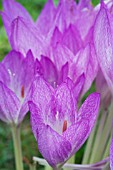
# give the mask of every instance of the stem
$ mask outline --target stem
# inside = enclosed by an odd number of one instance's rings
[[[48,164],[46,167],[46,164],[44,169],[47,170],[52,170],[52,169]]]
[[[110,136],[108,141],[107,144],[104,154],[103,159],[109,156],[110,148],[111,141],[112,137]]]
[[[82,164],[88,164],[89,162],[91,151],[94,140],[95,133],[96,129],[97,123],[96,123],[94,128],[90,136],[89,137],[86,148],[85,147],[85,152],[83,157]]]
[[[12,125],[11,127],[13,140],[14,146],[15,158],[16,170],[23,170],[23,166],[22,155],[21,145],[20,134],[20,127],[15,125]]]
[[[36,162],[32,163],[34,164],[30,164],[30,170],[36,170]]]
[[[66,162],[69,163],[74,164],[75,162],[75,155],[74,155]]]
[[[106,122],[103,130],[99,144],[97,149],[98,153],[95,157],[94,162],[100,161],[102,159],[104,150],[105,150],[105,146],[108,140],[109,136],[111,132],[112,126],[113,111],[113,99],[112,102],[109,114],[108,114]]]
[[[100,143],[102,131],[103,131],[105,121],[106,117],[106,113],[107,114],[105,110],[102,114],[100,119],[101,119],[99,123],[99,128],[98,126],[97,132],[95,138],[94,146],[93,147],[90,161],[90,165],[92,163],[94,163],[95,157],[97,153],[98,145],[99,147],[101,143]]]

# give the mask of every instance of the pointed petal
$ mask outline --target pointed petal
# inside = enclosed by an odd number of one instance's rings
[[[73,88],[74,98],[76,98],[76,100],[78,100],[80,96],[81,92],[83,89],[83,88],[85,81],[85,76],[83,73],[77,80]]]
[[[13,122],[17,124],[18,124],[18,123],[17,119],[20,107],[20,102],[16,95],[8,88],[1,82],[0,83],[0,119],[8,123],[13,123]]]
[[[68,62],[66,64],[62,66],[59,76],[59,79],[58,84],[62,84],[60,83],[65,82],[66,78],[67,78],[68,74],[69,67]]]
[[[112,93],[113,93],[113,75],[112,77],[113,69],[113,39],[112,32],[111,28],[112,28],[110,24],[112,23],[112,20],[110,18],[110,14],[109,14],[107,9],[103,6],[100,11],[98,15],[95,23],[94,32],[94,43],[96,51],[96,52],[101,69],[110,88]]]
[[[52,167],[56,167],[56,165],[62,163],[67,159],[69,154],[71,150],[71,146],[69,142],[64,139],[57,133],[53,130],[52,131],[51,127],[45,124],[44,123],[42,120],[40,111],[38,109],[32,102],[29,103],[31,114],[31,123],[33,132],[37,140],[38,146],[39,149],[44,158],[45,158]]]
[[[76,82],[78,77],[83,74],[85,74],[86,77],[88,65],[89,64],[90,52],[90,48],[89,43],[85,48],[81,49],[74,58],[71,66],[70,67],[69,73],[69,77]]]
[[[40,62],[42,65],[43,69],[43,73],[44,79],[48,82],[54,87],[57,83],[58,76],[56,68],[53,62],[47,57],[41,56],[41,58]]]
[[[59,72],[61,70],[62,66],[68,62],[70,64],[75,57],[73,53],[65,46],[62,44],[57,44],[56,48],[52,48],[52,50],[50,54],[50,56],[53,56],[53,60]]]
[[[86,8],[92,9],[90,8],[94,7],[91,5],[91,0],[80,0],[78,5],[79,9],[83,10],[81,9]]]
[[[47,83],[44,79],[40,77],[36,77],[36,78],[32,85],[31,90],[31,98],[34,104],[36,104],[38,108],[40,108],[41,111],[44,116],[44,117],[48,115],[45,115],[45,113],[48,114],[48,109],[50,106],[50,102],[52,98],[53,93],[53,89],[52,89],[51,85],[47,84]]]
[[[71,1],[65,0],[67,1],[62,0],[59,4],[58,6],[56,15],[55,26],[57,26],[61,32],[65,32],[63,31],[68,28],[70,24],[74,24],[75,23],[76,9],[76,2],[73,0],[69,0]]]
[[[93,82],[97,75],[99,67],[97,57],[95,53],[94,45],[90,44],[90,50],[89,57],[89,61],[86,74],[85,73],[86,80],[85,78],[85,82],[81,96],[82,95],[84,95],[91,86]]]
[[[22,121],[29,110],[28,105],[28,101],[30,100],[31,96],[30,89],[34,79],[35,74],[34,73],[34,68],[35,70],[34,65],[34,59],[31,51],[30,50],[27,54],[26,58],[24,59],[22,67],[23,67],[23,77],[21,74],[22,82],[22,83],[24,87],[24,92],[25,98],[22,104],[21,109],[19,113],[18,121],[19,123],[22,122]]]
[[[70,141],[73,147],[73,151],[72,154],[73,154],[81,147],[88,137],[92,130],[92,129],[94,126],[99,109],[100,101],[100,95],[97,93],[92,93],[85,101],[81,107],[78,114],[77,123],[74,125],[70,126],[64,134],[65,138]]]
[[[79,32],[74,25],[71,24],[68,28],[68,29],[64,31],[62,41],[62,43],[68,47],[74,54],[75,55],[77,53],[80,48],[82,48],[82,45],[83,43],[80,36]]]
[[[42,131],[39,131],[40,135],[37,136],[39,136],[38,139],[38,147],[40,151],[44,157],[52,167],[54,167],[58,164],[66,162],[64,161],[69,157],[68,155],[70,154],[71,150],[71,146],[69,142],[62,138],[59,134],[54,131],[48,126],[44,126]]]
[[[58,43],[60,43],[62,39],[62,34],[56,26],[55,28],[51,38],[51,46],[56,47]]]
[[[54,5],[52,0],[48,0],[43,9],[37,20],[36,25],[40,30],[41,30],[42,34],[46,35],[50,30],[53,24],[56,12],[56,9]],[[46,28],[45,26],[46,24]]]
[[[5,12],[8,17],[9,15],[10,21],[10,25],[12,21],[19,16],[24,18],[28,21],[32,23],[33,22],[31,17],[25,8],[20,4],[14,0],[3,0],[3,4],[4,12]]]
[[[17,18],[13,21],[12,26],[10,40],[12,48],[18,51],[20,51],[25,57],[27,53],[31,48],[31,52],[32,51],[35,58],[40,58],[40,55],[43,54],[44,54],[45,46],[44,44],[46,44],[45,39],[44,41],[43,37],[35,27],[23,19],[24,18],[19,17]]]
[[[34,75],[34,61],[33,56],[30,56],[30,52],[28,53],[26,58],[23,57],[21,53],[17,52],[14,50],[12,50],[3,60],[2,62],[6,69],[9,75],[10,79],[10,84],[8,85],[11,89],[12,90],[15,92],[20,99],[26,97],[28,89],[29,89],[33,79]],[[22,90],[23,88],[23,93],[24,93],[22,97]]]
[[[21,76],[23,71],[23,67],[21,67],[22,65],[22,61],[23,55],[22,57],[21,53],[15,51],[11,51],[3,60],[2,62],[6,69],[8,73],[10,78],[10,82],[9,86],[11,89],[12,90],[16,93],[19,98],[21,96],[20,92],[21,94],[21,89],[22,85],[23,85],[21,80],[22,78]]]
[[[11,24],[13,20],[19,16],[24,18],[25,19],[29,22],[33,24],[33,21],[31,17],[25,9],[24,7],[23,9],[23,6],[14,0],[3,0],[3,4],[4,12],[1,12],[2,19],[7,33],[9,41],[10,41],[11,29]]]
[[[69,123],[73,124],[71,123],[75,122],[76,117],[74,116],[76,116],[75,113],[75,105],[71,92],[68,88],[67,84],[66,83],[62,83],[56,90],[55,97],[56,110],[58,113],[58,117],[59,121],[64,120],[62,121],[67,120],[69,121]]]
[[[10,82],[10,78],[8,73],[5,67],[1,62],[0,64],[0,81],[4,83],[4,84],[8,86]]]

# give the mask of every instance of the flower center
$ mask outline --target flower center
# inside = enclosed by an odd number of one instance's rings
[[[21,89],[21,97],[24,98],[24,86],[22,86]]]
[[[64,120],[62,132],[66,131],[67,129],[67,122],[68,121]]]

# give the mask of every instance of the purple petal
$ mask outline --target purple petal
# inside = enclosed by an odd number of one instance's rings
[[[37,58],[35,61],[35,75],[36,75],[40,76],[38,75],[42,76],[44,71],[43,72],[43,68],[39,60]]]
[[[94,126],[99,109],[100,101],[100,95],[97,93],[92,93],[85,101],[81,107],[78,113],[77,123],[74,125],[70,126],[67,130],[67,131],[64,132],[64,136],[65,136],[67,140],[69,140],[73,147],[73,151],[72,154],[74,154],[82,145],[86,140],[91,132],[93,127],[94,127]]]
[[[82,44],[83,42],[82,41],[79,33],[75,26],[71,24],[65,32],[64,30],[62,41],[62,43],[68,47],[75,55],[81,47],[82,49]]]
[[[48,52],[50,52],[48,56],[50,56],[50,59],[51,57],[56,66],[59,72],[61,70],[62,66],[68,62],[69,63],[71,63],[75,57],[73,53],[65,46],[62,44],[56,44],[58,45],[54,48],[50,49],[50,51]]]
[[[68,75],[69,67],[68,62],[64,65],[63,65],[59,74],[59,79],[58,84],[60,84],[65,81]]]
[[[87,8],[91,9],[92,8],[91,1],[92,0],[80,0],[78,6],[80,11],[80,8],[82,11],[83,8]]]
[[[113,137],[111,142],[110,149],[110,166],[111,170],[113,170]]]
[[[20,102],[16,95],[8,88],[1,82],[0,83],[0,118],[1,120],[6,122],[9,123],[16,123],[17,125],[18,121],[18,117],[20,106]]]
[[[44,79],[48,82],[54,87],[56,85],[58,77],[56,68],[54,64],[49,58],[42,56],[41,57],[40,63],[42,64],[43,69],[43,73]]]
[[[19,98],[24,98],[27,94],[28,89],[29,89],[33,79],[34,75],[34,61],[33,56],[29,56],[32,54],[30,52],[28,53],[26,58],[23,57],[22,54],[13,50],[14,51],[12,51],[6,56],[2,62],[6,69],[9,75],[10,79],[10,84],[8,84],[8,88],[9,87],[16,93]],[[22,90],[24,91],[23,94],[24,93],[22,97]]]
[[[35,27],[31,24],[22,18],[20,17],[17,18],[13,21],[12,26],[10,40],[12,48],[18,51],[20,51],[25,57],[30,48],[31,50],[32,51],[35,58],[40,58],[40,55],[43,54],[44,54],[45,47],[46,43],[43,37]]]
[[[62,34],[56,26],[55,28],[51,38],[51,46],[56,47],[58,43],[60,43],[62,39]]]
[[[52,0],[48,0],[48,1],[44,7],[42,11],[37,20],[36,25],[40,30],[41,30],[42,34],[46,35],[50,30],[53,24],[56,12],[56,9],[54,5]]]
[[[74,24],[76,25],[76,27],[79,31],[80,35],[83,41],[84,39],[85,41],[86,36],[88,35],[89,31],[93,25],[95,20],[96,14],[97,16],[97,11],[93,9],[89,10],[90,9],[86,10],[88,9],[84,10],[80,10],[82,11],[78,10],[78,13],[76,15],[76,20]],[[84,23],[85,25],[85,30],[84,27]]]
[[[73,124],[71,123],[75,122],[76,117],[75,110],[75,104],[73,98],[73,97],[70,90],[68,88],[66,83],[62,83],[56,90],[55,95],[55,103],[56,107],[55,111],[57,112],[58,120],[60,121],[64,120],[62,121],[66,120],[70,123],[68,124]]]
[[[85,75],[86,79],[85,80],[84,89],[83,87],[82,95],[84,95],[86,91],[90,88],[93,82],[97,75],[99,66],[98,65],[97,56],[96,56],[94,47],[91,43],[90,45],[90,51],[89,56],[90,54],[89,59],[89,61],[86,74]]]
[[[71,146],[69,142],[64,139],[57,133],[53,130],[52,131],[51,127],[43,123],[40,112],[32,102],[29,103],[31,114],[31,123],[33,131],[33,132],[36,138],[38,143],[38,147],[40,151],[43,156],[48,162],[52,167],[56,167],[56,165],[62,163],[67,159],[69,154],[71,150]]]
[[[8,73],[5,67],[1,62],[0,64],[0,81],[4,83],[5,85],[9,85],[10,81],[10,78]]]
[[[111,93],[106,81],[102,72],[101,69],[100,69],[97,75],[96,80],[96,91],[100,93],[101,95],[101,103],[105,109],[108,108],[109,103],[110,105],[111,98],[111,96],[112,98]]]
[[[53,89],[52,89],[51,85],[47,84],[45,80],[44,79],[40,77],[36,77],[36,78],[32,85],[31,90],[31,98],[34,104],[36,104],[38,108],[40,108],[41,111],[43,116],[44,116],[46,120],[46,118],[49,113],[48,114],[48,110],[50,106],[50,102],[52,98],[53,93]]]
[[[7,86],[9,87],[16,93],[19,98],[21,95],[21,89],[23,85],[22,83],[22,79],[23,67],[21,67],[22,65],[23,59],[23,55],[22,57],[21,53],[15,51],[11,51],[3,60],[2,62],[6,69],[9,75],[10,79],[10,84]]]
[[[24,10],[26,9],[20,4],[14,0],[3,0],[3,4],[4,12],[5,12],[8,17],[9,15],[10,21],[10,25],[12,21],[19,16],[24,18],[28,21],[32,23],[33,22],[31,17],[27,11],[28,10]]]
[[[29,101],[31,97],[30,88],[34,79],[34,59],[32,54],[30,50],[27,54],[27,55],[23,62],[23,66],[21,67],[25,68],[22,70],[24,71],[22,76],[21,74],[22,82],[23,86],[24,84],[24,92],[25,98],[22,104],[18,119],[19,124],[21,121],[22,123],[22,121],[29,109],[28,106],[28,101]]]
[[[73,86],[74,99],[75,97],[77,101],[78,100],[83,89],[83,88],[85,81],[85,77],[83,73],[77,80],[75,83],[74,88]]]
[[[113,69],[113,44],[112,29],[111,31],[112,26],[110,25],[112,22],[111,17],[110,19],[110,14],[109,14],[107,9],[103,6],[102,6],[100,11],[98,15],[95,23],[94,32],[94,42],[97,55],[100,66],[102,71],[109,86],[112,92],[113,92],[113,75],[112,77]]]
[[[21,103],[21,105],[18,111],[18,118],[17,117],[14,119],[18,119],[16,121],[18,121],[18,124],[22,121],[25,115],[28,111],[28,105],[27,103],[30,98],[30,94],[29,92],[32,82],[34,79],[35,70],[34,65],[34,59],[32,54],[31,51],[28,52],[26,58],[23,57],[22,54],[13,50],[4,58],[1,65],[0,66],[2,66],[1,69],[1,73],[0,78],[3,83],[7,82],[6,83],[7,87],[8,88],[15,93],[13,94],[16,95],[20,101]],[[4,79],[3,77],[4,75]]]
[[[86,75],[89,62],[90,54],[90,48],[89,43],[85,48],[81,49],[77,54],[74,59],[71,66],[70,67],[69,78],[70,76],[72,80],[77,81],[77,79],[80,75],[85,74],[86,77]]]
[[[74,24],[75,20],[76,12],[76,2],[73,0],[68,1],[68,0],[66,1],[61,1],[58,6],[56,15],[55,26],[57,26],[60,31],[63,32],[64,32],[66,28],[68,28],[70,24]]]
[[[29,22],[33,23],[32,19],[30,15],[28,13],[23,7],[23,6],[19,4],[19,3],[14,0],[3,0],[3,4],[4,12],[1,12],[3,22],[8,36],[9,41],[10,40],[11,30],[11,24],[13,20],[19,16],[24,18],[25,19]]]

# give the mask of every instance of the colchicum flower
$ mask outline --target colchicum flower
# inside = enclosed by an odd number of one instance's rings
[[[76,82],[79,76],[83,74],[85,75],[85,81],[84,86],[82,91],[82,95],[89,89],[97,74],[98,70],[98,64],[92,40],[92,34],[93,30],[92,28],[98,9],[93,8],[90,1],[86,1],[80,0],[79,5],[73,0],[70,1],[66,0],[60,0],[58,5],[56,8],[52,0],[48,0],[44,8],[38,18],[36,22],[33,22],[29,14],[19,3],[14,0],[4,0],[3,3],[4,11],[1,13],[3,21],[9,40],[11,47],[17,51],[20,51],[25,57],[28,50],[31,49],[34,56],[36,58],[40,61],[42,55],[48,57],[55,65],[59,73],[68,61],[68,71],[67,76]],[[87,21],[86,23],[84,20],[84,16]],[[85,29],[82,28],[85,23]],[[47,24],[46,29],[44,28]]]
[[[113,96],[113,26],[113,16],[112,9],[113,11],[112,5],[109,9],[102,1],[101,6],[101,8],[97,16],[94,28],[94,43],[98,60],[99,62],[100,67],[108,85],[110,91]],[[113,170],[113,138],[111,142],[110,153],[110,164],[111,170]],[[111,119],[109,125],[107,129],[110,134],[111,134],[111,127],[113,115],[113,101],[112,99],[111,105],[111,109],[110,113],[111,115]]]
[[[0,64],[0,119],[5,122],[9,124],[13,124],[19,125],[28,111],[29,110],[28,106],[29,94],[29,90],[31,85],[34,78],[34,59],[30,50],[28,53],[25,59],[22,54],[13,50],[3,59],[3,60]]]
[[[98,14],[95,24],[94,29],[94,43],[96,51],[98,61],[101,69],[109,87],[113,95],[113,31],[112,26],[113,22],[112,15],[112,10],[110,14],[110,9],[107,9],[107,6],[103,3],[102,3],[100,11]]]
[[[61,166],[79,149],[86,140],[90,133],[95,123],[99,108],[100,100],[100,96],[98,93],[94,93],[89,96],[78,111],[76,104],[76,100],[73,95],[72,91],[68,87],[67,83],[63,83],[60,85],[55,89],[50,85],[42,78],[37,76],[31,88],[31,101],[29,101],[29,106],[31,114],[31,122],[32,130],[36,139],[38,143],[38,147],[40,151],[43,156],[54,169]]]

